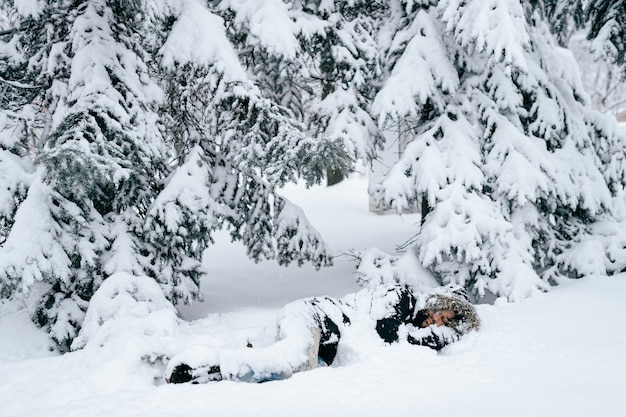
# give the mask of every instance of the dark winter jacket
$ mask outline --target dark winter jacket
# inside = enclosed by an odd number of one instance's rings
[[[398,301],[393,310],[393,314],[377,320],[376,329],[381,338],[389,343],[397,341],[399,337],[399,328],[405,327],[407,335],[407,341],[413,344],[426,346],[439,350],[445,346],[458,340],[465,334],[480,327],[480,320],[464,289],[458,286],[451,286],[440,288],[428,294],[420,300],[421,294],[415,294],[409,287],[404,286],[393,289],[398,292]],[[439,311],[448,309],[455,311],[456,315],[445,327],[438,327],[434,325],[421,329],[419,327],[424,318],[424,313],[429,310]]]
[[[361,308],[370,308],[369,314],[375,321],[376,331],[383,340],[389,343],[398,341],[401,333],[409,343],[428,347],[438,350],[458,340],[465,334],[480,327],[480,320],[464,289],[454,285],[438,288],[427,294],[415,292],[411,287],[404,285],[389,285],[379,287],[373,290],[366,289],[338,300],[327,298],[315,298],[307,300],[315,307],[316,320],[321,332],[319,358],[327,364],[331,364],[335,357],[341,336],[341,329],[351,321],[350,316]],[[448,309],[455,311],[456,317],[448,322],[447,326],[438,327],[434,325],[424,328],[419,328],[423,318],[420,313],[430,310],[445,310]],[[368,303],[367,298],[371,299]]]

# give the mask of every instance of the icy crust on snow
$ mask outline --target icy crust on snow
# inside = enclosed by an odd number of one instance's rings
[[[178,331],[178,320],[175,308],[165,297],[161,288],[155,280],[144,276],[135,276],[128,273],[119,272],[106,279],[92,297],[87,310],[81,331],[72,344],[72,349],[101,347],[111,339],[127,337],[131,335],[139,335],[150,336],[154,338],[164,338],[176,335]]]

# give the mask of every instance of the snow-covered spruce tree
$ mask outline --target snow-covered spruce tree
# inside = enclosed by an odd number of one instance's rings
[[[311,184],[320,182],[327,168],[329,152],[324,143],[305,136],[301,125],[289,110],[263,95],[260,89],[251,82],[227,36],[223,20],[200,2],[186,1],[169,10],[170,16],[161,16],[162,25],[171,25],[168,37],[158,54],[166,97],[164,111],[169,120],[167,130],[170,143],[176,151],[177,164],[173,177],[157,200],[148,216],[152,240],[170,236],[179,240],[181,234],[191,233],[208,240],[208,231],[227,225],[234,240],[241,240],[252,260],[277,259],[280,264],[311,262],[317,267],[331,264],[328,248],[298,208],[275,192],[276,188],[299,177]],[[194,227],[190,229],[186,223],[197,217]],[[197,250],[202,251],[207,243],[202,241]],[[172,216],[170,211],[178,212],[178,216]]]
[[[25,51],[14,35],[19,29],[21,24],[12,5],[4,1],[0,6],[0,57],[0,128],[0,190],[0,243],[4,243],[14,223],[14,216],[18,206],[25,198],[33,176],[32,152],[38,146],[38,138],[47,125],[47,119],[41,116],[40,108],[48,105],[42,101],[44,89],[36,71],[29,71],[27,62],[24,58]],[[1,288],[5,295],[13,286]],[[30,12],[25,10],[26,15]]]
[[[157,115],[151,109],[160,98],[160,90],[150,79],[144,60],[146,55],[134,34],[137,15],[140,11],[138,2],[110,2],[94,0],[33,3],[38,9],[19,10],[25,2],[15,2],[24,29],[14,35],[9,43],[15,51],[14,59],[3,70],[3,77],[18,89],[27,89],[28,94],[18,90],[5,105],[5,119],[21,128],[6,136],[18,141],[8,150],[28,161],[30,177],[24,198],[13,198],[16,206],[10,217],[11,228],[0,250],[2,295],[22,297],[37,323],[50,329],[50,334],[62,349],[67,349],[80,328],[89,300],[107,274],[120,270],[144,274],[149,272],[150,260],[146,255],[150,248],[143,244],[143,217],[159,189],[157,182],[164,174],[168,153],[159,131]],[[19,143],[24,150],[13,151]]]
[[[308,70],[314,83],[314,96],[309,102],[307,123],[312,132],[317,136],[340,140],[345,143],[353,157],[367,162],[376,157],[377,150],[382,146],[382,136],[370,112],[371,103],[380,86],[381,60],[376,41],[377,28],[384,17],[387,6],[385,1],[337,1],[333,2],[307,2],[302,19],[320,21],[320,30],[307,32],[303,28],[298,34],[307,63]]]
[[[585,3],[590,3],[586,0],[544,0],[531,3],[539,10],[540,13],[544,13],[552,29],[552,32],[561,46],[567,46],[569,40],[574,33],[581,28],[585,27],[588,22],[585,9]]]
[[[219,2],[219,11],[226,21],[228,36],[237,47],[241,61],[252,75],[263,94],[291,110],[297,118],[307,126],[309,134],[316,138],[329,166],[334,168],[328,173],[342,178],[350,169],[350,160],[341,157],[344,146],[352,160],[373,158],[381,137],[376,125],[369,112],[369,106],[379,85],[380,65],[375,39],[375,33],[379,20],[384,17],[385,2],[375,1],[299,1],[283,2],[279,0],[262,2],[250,0],[229,0]]]
[[[620,66],[626,63],[626,2],[622,0],[545,0],[533,2],[534,6],[544,10],[549,19],[555,34],[563,45],[567,45],[570,36],[578,29],[583,29],[587,32],[587,36],[595,45],[595,49],[601,52],[606,59]]]
[[[533,4],[547,15],[553,34],[557,37],[559,43],[572,51],[579,64],[584,87],[591,97],[592,107],[601,111],[617,114],[626,107],[625,92],[626,69],[624,58],[626,50],[626,3],[622,0],[590,0],[577,0],[573,1],[559,0],[544,0]]]
[[[200,1],[160,2],[88,0],[44,3],[16,1],[10,4],[18,29],[3,39],[1,73],[2,102],[1,167],[3,172],[2,237],[0,252],[0,292],[3,297],[19,298],[27,305],[37,323],[48,328],[61,349],[67,349],[80,328],[90,299],[103,281],[115,274],[117,287],[129,289],[122,282],[125,276],[147,276],[157,282],[170,302],[187,301],[199,296],[199,279],[204,272],[200,262],[213,230],[229,224],[234,239],[242,240],[254,259],[277,258],[280,263],[311,261],[317,267],[331,263],[328,249],[299,209],[275,193],[275,187],[302,176],[310,183],[319,182],[328,166],[319,142],[305,136],[291,112],[264,96],[248,78],[225,34],[224,23]],[[79,347],[88,342],[83,336]]]
[[[605,54],[617,64],[623,66],[626,64],[626,1],[622,0],[589,0],[586,11],[591,24],[588,36],[604,44]]]
[[[626,108],[626,88],[624,67],[616,64],[603,56],[597,48],[594,41],[589,41],[583,31],[572,36],[568,44],[568,49],[572,51],[579,65],[583,84],[591,99],[592,107],[600,111],[614,114],[618,114]]]
[[[280,0],[272,0],[261,2],[250,0],[225,0],[217,2],[215,10],[224,20],[227,35],[235,47],[241,63],[251,75],[264,96],[290,110],[300,120],[304,120],[306,96],[312,94],[308,73],[302,62],[302,52],[295,34],[298,24],[294,21],[297,13],[291,6]]]
[[[377,200],[400,211],[417,206],[422,210],[422,224],[412,243],[421,264],[430,269],[442,283],[461,283],[480,298],[490,293],[516,301],[565,278],[593,272],[610,272],[615,265],[599,243],[589,236],[595,222],[610,215],[611,197],[624,187],[624,138],[618,136],[613,121],[589,109],[574,60],[568,52],[558,47],[551,35],[544,15],[527,3],[516,0],[472,1],[392,1],[387,25],[381,29],[380,40],[390,39],[383,47],[388,59],[388,78],[372,105],[381,128],[395,126],[409,143],[399,161],[371,190]]]

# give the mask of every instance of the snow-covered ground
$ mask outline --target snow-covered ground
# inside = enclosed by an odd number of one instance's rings
[[[0,416],[66,417],[181,416],[390,416],[394,415],[439,416],[522,416],[605,417],[626,415],[626,321],[623,313],[626,297],[626,274],[611,277],[595,276],[568,282],[552,291],[515,304],[503,302],[477,306],[484,323],[482,329],[440,352],[401,343],[389,346],[377,340],[360,336],[358,332],[346,336],[346,346],[339,350],[338,365],[301,373],[287,380],[256,384],[223,382],[200,385],[165,385],[160,378],[163,366],[150,365],[139,359],[146,351],[146,339],[139,336],[113,339],[102,348],[89,348],[61,356],[49,352],[46,336],[30,324],[25,312],[0,305]],[[216,245],[206,253],[211,275],[203,284],[206,301],[180,310],[189,321],[180,323],[172,336],[160,339],[165,351],[196,344],[242,348],[249,339],[255,346],[272,343],[276,313],[284,303],[300,297],[325,294],[339,296],[358,289],[353,273],[354,265],[348,256],[338,256],[334,267],[317,272],[308,267],[281,268],[269,262],[255,264],[247,260],[241,246],[229,244],[227,235],[218,235]],[[307,192],[295,185],[286,189],[285,194],[301,205],[337,255],[351,248],[377,247],[388,252],[411,236],[410,227],[416,220],[415,216],[375,215],[367,211],[366,179],[357,178],[330,188],[317,187]]]

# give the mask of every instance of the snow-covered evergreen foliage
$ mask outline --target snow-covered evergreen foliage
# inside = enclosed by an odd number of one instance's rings
[[[167,299],[158,283],[148,277],[134,275],[123,272],[118,272],[107,278],[98,289],[90,301],[86,316],[79,335],[73,342],[72,349],[81,348],[88,345],[94,347],[102,346],[111,338],[151,336],[156,337],[171,336],[176,334],[178,321],[176,311],[171,302]]]
[[[573,253],[588,239],[591,225],[611,212],[612,199],[624,186],[624,139],[615,131],[615,123],[590,109],[572,56],[556,44],[541,12],[520,1],[476,1],[462,2],[447,0],[436,2],[393,2],[388,28],[390,41],[386,47],[389,75],[372,105],[381,127],[401,125],[401,133],[409,143],[399,161],[372,190],[378,200],[401,211],[410,207],[421,207],[422,225],[414,240],[421,263],[431,269],[443,283],[459,283],[481,297],[489,292],[516,300],[548,287],[563,276],[578,276],[590,272]],[[610,264],[603,252],[599,264]]]
[[[619,218],[614,200],[621,196],[625,179],[624,141],[609,118],[591,111],[572,54],[558,46],[550,30],[562,28],[562,42],[590,17],[594,35],[614,45],[616,63],[624,57],[612,34],[619,33],[622,1],[592,2],[602,14],[594,14],[580,2],[508,0],[289,0],[89,0],[69,1],[12,0],[0,4],[0,183],[0,295],[24,300],[38,324],[48,327],[58,344],[67,349],[79,331],[92,296],[108,277],[147,277],[157,283],[170,303],[197,299],[204,270],[201,259],[215,229],[228,228],[233,239],[242,241],[253,260],[276,259],[281,264],[310,262],[318,268],[331,262],[328,248],[298,208],[275,192],[277,188],[300,177],[309,185],[320,182],[328,172],[346,173],[354,159],[375,160],[385,141],[401,140],[402,156],[370,189],[379,204],[401,211],[418,209],[423,216],[407,257],[387,259],[376,250],[363,254],[359,268],[362,280],[405,280],[411,265],[429,268],[443,284],[458,283],[482,297],[489,293],[515,300],[544,289],[565,277],[622,269],[620,237],[606,232]]]
[[[274,191],[277,187],[301,177],[311,184],[321,182],[330,163],[341,161],[345,170],[347,157],[342,144],[315,139],[304,134],[304,125],[280,102],[257,87],[239,60],[216,6],[199,1],[135,1],[97,0],[46,2],[17,0],[3,4],[14,25],[1,44],[0,85],[2,96],[0,123],[3,198],[0,210],[0,291],[2,296],[22,299],[38,324],[46,326],[60,347],[67,350],[81,327],[90,300],[104,280],[115,274],[155,279],[171,304],[200,297],[201,258],[214,230],[228,226],[234,239],[243,241],[253,259],[275,259],[284,264],[309,261],[318,267],[331,263],[329,250],[301,212]]]
[[[623,0],[590,0],[586,6],[587,16],[590,22],[589,33],[589,37],[598,41],[602,44],[606,56],[617,64],[623,66],[626,62],[626,2]],[[626,69],[624,73],[626,76]]]
[[[381,138],[375,122],[369,112],[369,105],[379,85],[380,61],[375,35],[379,21],[384,17],[385,1],[295,1],[285,3],[281,1],[228,0],[219,2],[219,7],[228,27],[228,35],[237,46],[241,60],[265,95],[289,109],[307,126],[309,134],[332,152],[326,151],[323,159],[333,158],[330,165],[341,175],[350,171],[350,160],[337,151],[345,146],[352,159],[360,158],[366,160],[374,157]]]
[[[88,301],[104,278],[102,266],[110,251],[109,242],[111,238],[107,225],[116,214],[128,213],[128,230],[118,231],[140,241],[141,214],[150,205],[155,193],[154,180],[162,173],[168,154],[159,132],[156,114],[150,110],[160,94],[156,84],[150,81],[144,61],[145,54],[133,33],[133,3],[108,5],[105,1],[66,2],[61,1],[41,7],[22,16],[29,28],[14,36],[17,58],[3,69],[3,78],[17,81],[33,90],[31,95],[15,94],[16,99],[7,107],[16,109],[15,120],[22,124],[19,155],[37,168],[24,202],[18,206],[13,218],[14,223],[2,248],[2,283],[11,282],[7,291],[24,297],[37,323],[50,327],[52,337],[63,347],[67,347],[80,327]],[[34,244],[30,245],[23,239],[26,235]],[[24,113],[33,115],[27,119],[20,116]],[[15,144],[6,150],[16,152]]]
[[[184,233],[194,233],[196,239],[209,238],[207,233],[227,221],[233,238],[243,242],[252,258],[256,260],[277,258],[281,264],[300,259],[310,260],[317,268],[331,261],[323,242],[301,213],[296,216],[298,220],[289,227],[284,226],[286,202],[274,192],[275,188],[299,177],[311,184],[321,182],[331,157],[344,153],[341,147],[333,148],[304,134],[302,125],[289,110],[267,96],[249,79],[226,35],[226,28],[221,19],[199,3],[182,1],[178,14],[165,19],[164,23],[174,20],[169,36],[158,54],[164,73],[163,81],[167,95],[163,111],[167,116],[169,141],[176,151],[176,158],[181,167],[177,175],[188,176],[168,184],[149,215],[149,220],[165,226],[153,228],[155,237],[161,239],[164,233],[173,232],[172,239],[181,234],[181,224],[187,222],[195,223],[192,227],[184,226]],[[185,188],[186,197],[180,195],[181,187],[189,180],[189,176],[196,178],[197,189]],[[171,225],[172,216],[166,213],[176,205],[182,213]],[[299,243],[286,246],[280,242],[293,239],[297,234]],[[200,53],[193,45],[210,42]],[[189,39],[190,33],[198,37]],[[203,243],[200,250],[207,246]]]
[[[600,52],[603,58],[621,67],[626,61],[626,2],[622,0],[543,0],[531,3],[545,12],[555,34],[562,45],[566,45],[577,29],[583,29],[587,34],[587,38],[593,41],[594,49]],[[625,70],[622,75],[626,75]]]
[[[581,69],[581,73],[583,85],[590,96],[592,107],[603,112],[608,112],[617,115],[626,109],[626,84],[624,81],[624,68],[604,58],[602,51],[597,49],[597,42],[588,40],[582,31],[572,36],[569,42],[568,47],[574,55]]]

